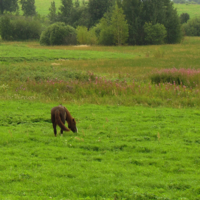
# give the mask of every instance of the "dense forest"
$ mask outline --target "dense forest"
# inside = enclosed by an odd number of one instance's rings
[[[181,21],[171,0],[100,0],[90,0],[86,2],[77,0],[61,0],[61,6],[57,9],[54,1],[50,2],[48,16],[43,17],[38,14],[35,4],[35,0],[0,0],[0,12],[1,16],[0,25],[0,32],[3,40],[17,40],[40,39],[40,43],[45,45],[64,44],[90,44],[113,45],[121,45],[126,44],[131,45],[135,45],[173,43],[179,43],[184,35],[181,27]],[[19,15],[19,6],[22,8],[23,16]]]

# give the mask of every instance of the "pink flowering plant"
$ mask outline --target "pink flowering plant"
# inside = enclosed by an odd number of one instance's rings
[[[155,72],[151,74],[150,78],[152,83],[157,83],[155,84],[164,83],[170,83],[178,85],[181,85],[189,87],[193,87],[193,88],[199,85],[200,81],[200,69],[188,69],[180,68],[182,69],[173,68],[171,69],[163,69]]]

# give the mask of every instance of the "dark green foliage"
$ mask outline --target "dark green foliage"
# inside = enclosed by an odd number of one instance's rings
[[[165,29],[164,25],[158,23],[154,25],[151,24],[153,23],[145,23],[144,28],[145,37],[144,39],[146,44],[163,44],[167,33],[166,28]]]
[[[88,7],[90,19],[90,27],[94,25],[99,22],[99,21],[103,16],[105,12],[106,14],[106,10],[107,12],[109,8],[113,5],[114,1],[112,0],[89,0]]]
[[[70,18],[70,22],[73,27],[84,26],[89,27],[90,16],[89,15],[88,11],[88,7],[87,5],[84,5],[80,6],[76,6],[72,8],[72,10]]]
[[[1,25],[0,31],[1,29],[1,35],[3,40],[22,40],[35,39],[39,39],[41,32],[41,26],[40,22],[31,18],[17,17],[10,17],[6,15],[7,16],[2,17],[0,27]]]
[[[21,6],[22,4],[23,15],[26,16],[32,16],[36,15],[36,13],[35,0],[20,0]]]
[[[3,40],[12,40],[12,31],[13,27],[11,23],[10,17],[7,15],[6,15],[0,18],[1,21],[0,22],[0,33]]]
[[[71,26],[71,22],[70,17],[72,13],[72,11],[73,5],[72,0],[61,0],[62,4],[59,9],[60,10],[59,15],[59,21],[65,22],[66,24],[70,24]]]
[[[185,34],[185,35],[190,36],[200,36],[200,18],[193,18],[195,19],[190,19],[187,23],[182,25],[182,28]]]
[[[176,9],[174,9],[173,4],[174,3],[170,2],[165,6],[167,6],[166,13],[166,19],[163,24],[166,28],[167,32],[166,43],[172,44],[173,43],[180,43],[182,38],[181,26],[179,17],[177,13]]]
[[[64,23],[58,22],[49,26],[46,30],[42,32],[40,39],[40,44],[45,45],[63,45],[76,44],[76,30],[72,27],[68,25],[66,26]]]
[[[151,0],[147,1],[133,0],[124,0],[122,4],[129,26],[129,44],[143,44],[145,43],[144,38],[144,28],[143,28],[145,23],[152,23],[152,25],[159,23],[164,25],[167,31],[166,43],[177,43],[181,41],[181,36],[182,38],[179,18],[177,13],[173,6],[173,3],[169,0]]]
[[[40,22],[31,18],[29,18],[19,17],[12,21],[13,27],[13,40],[23,40],[34,39],[38,39],[40,38],[41,30],[41,26]]]
[[[49,20],[53,23],[56,22],[58,16],[57,16],[56,12],[55,1],[51,2],[51,8],[50,6],[49,10],[50,11],[48,15]]]
[[[142,1],[138,0],[123,0],[123,4],[122,4],[124,12],[126,16],[127,21],[129,25],[129,34],[128,43],[132,45],[139,44],[143,44],[143,39],[144,35],[143,26],[144,24],[141,16],[142,14]]]
[[[0,0],[0,14],[3,14],[5,10],[6,11],[11,11],[9,12],[15,11],[19,9],[18,4],[18,0]]]
[[[182,13],[180,16],[180,20],[181,24],[186,23],[190,18],[189,14],[187,13]]]

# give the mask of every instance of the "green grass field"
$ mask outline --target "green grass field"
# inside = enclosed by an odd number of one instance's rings
[[[190,16],[190,18],[200,17],[200,5],[198,4],[174,4],[174,7],[177,8],[177,11],[180,16],[182,13],[188,13]]]
[[[168,83],[155,84],[151,83],[151,75],[162,69],[185,69],[198,70],[200,57],[200,37],[187,37],[179,44],[173,45],[102,47],[104,46],[40,46],[38,42],[0,42],[0,105],[1,109],[0,122],[0,132],[1,136],[0,145],[1,156],[0,169],[0,200],[30,199],[111,200],[159,200],[200,200],[200,188],[199,184],[200,172],[200,139],[199,135],[200,129],[200,86],[198,81],[191,86],[187,86]],[[65,132],[63,137],[54,137],[50,116],[51,108],[60,104],[66,106],[76,120],[79,132],[75,134],[71,132]],[[196,81],[197,76],[193,77],[188,75],[190,81]]]
[[[54,137],[52,125],[50,121],[50,110],[57,103],[39,103],[23,101],[0,101],[1,109],[0,125],[1,139],[0,144],[1,148],[0,181],[1,179],[0,194],[0,199],[135,199],[139,200],[150,199],[199,199],[200,157],[199,159],[200,141],[198,134],[200,130],[200,111],[195,109],[150,108],[144,107],[107,106],[89,105],[66,105],[76,119],[79,131],[75,136],[72,132],[64,133],[63,137]]]

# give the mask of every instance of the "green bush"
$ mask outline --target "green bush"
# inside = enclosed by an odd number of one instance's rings
[[[152,23],[145,23],[144,28],[145,37],[144,39],[146,44],[163,44],[164,42],[165,37],[167,36],[167,32],[165,26],[162,24],[156,23],[158,24],[152,25]]]
[[[3,40],[12,40],[12,29],[13,29],[10,18],[10,17],[6,15],[2,17],[1,16],[0,25],[0,33]]]
[[[16,40],[23,40],[34,39],[38,39],[40,38],[41,30],[41,26],[40,22],[31,18],[29,18],[19,17],[12,21],[13,29],[13,39]]]
[[[87,44],[88,36],[88,32],[87,27],[83,26],[78,26],[77,29],[77,42],[80,44]]]
[[[40,44],[43,45],[75,45],[77,42],[76,35],[76,31],[72,26],[66,25],[64,24],[66,23],[58,22],[49,26],[46,30],[42,32],[40,39]]]
[[[190,19],[187,23],[182,25],[183,33],[184,31],[185,35],[190,36],[200,36],[200,17],[192,19]]]
[[[1,18],[0,26],[1,34],[3,40],[21,40],[38,39],[40,38],[41,30],[41,26],[40,22],[29,17],[25,17],[27,18],[21,16],[13,18],[14,17],[6,15]]]
[[[92,45],[97,44],[97,38],[95,30],[95,27],[91,28],[88,32],[87,27],[83,26],[78,26],[77,29],[77,42],[80,44],[87,44]]]
[[[97,44],[98,42],[98,40],[96,34],[96,30],[94,27],[92,28],[88,31],[88,44],[93,45]]]

